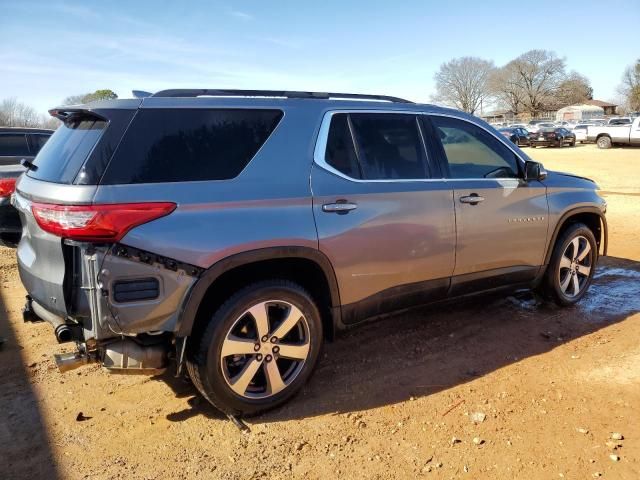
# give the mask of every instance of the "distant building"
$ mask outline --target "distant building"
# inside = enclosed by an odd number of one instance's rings
[[[598,100],[586,100],[583,104],[590,105],[600,107],[604,110],[604,115],[615,115],[616,113],[617,105],[602,101]]]
[[[555,119],[557,121],[565,121],[574,120],[578,121],[583,120],[587,120],[593,118],[602,118],[605,114],[604,108],[599,106],[588,104],[583,104],[581,105],[574,105],[561,108],[556,112]]]
[[[508,110],[504,111],[496,111],[488,112],[480,118],[491,124],[500,124],[512,122],[516,121],[516,115],[513,111]]]

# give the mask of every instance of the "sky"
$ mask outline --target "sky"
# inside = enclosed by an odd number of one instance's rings
[[[247,1],[240,2],[190,1],[0,0],[0,99],[13,97],[43,112],[59,104],[65,97],[106,88],[114,90],[121,98],[131,97],[131,90],[155,91],[168,88],[230,88],[331,91],[389,94],[427,103],[434,92],[433,76],[442,63],[460,56],[476,56],[492,60],[499,66],[530,49],[549,49],[566,59],[567,67],[589,77],[597,100],[613,100],[624,69],[640,56],[637,32],[640,25],[640,0],[607,0],[604,15],[602,0],[513,2],[492,0],[384,1]]]

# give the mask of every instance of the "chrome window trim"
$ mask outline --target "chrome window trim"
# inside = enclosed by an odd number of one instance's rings
[[[508,148],[515,156],[518,161],[524,166],[525,160],[512,147],[509,143],[493,133],[485,127],[479,124],[459,116],[438,112],[407,110],[358,109],[338,109],[325,112],[317,137],[313,155],[315,164],[327,171],[342,178],[355,183],[371,183],[444,182],[477,181],[494,182],[502,180],[519,180],[519,178],[503,177],[505,178],[469,178],[459,179],[443,177],[435,178],[401,179],[356,179],[345,174],[334,168],[326,162],[325,158],[329,129],[333,115],[341,113],[370,113],[399,114],[419,116],[419,115],[447,117],[467,122],[483,130]]]

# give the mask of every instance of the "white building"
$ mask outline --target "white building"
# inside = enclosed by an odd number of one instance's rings
[[[556,114],[556,121],[583,120],[588,120],[592,118],[602,118],[605,113],[604,108],[594,105],[583,104],[581,105],[577,105],[569,106],[559,109]]]

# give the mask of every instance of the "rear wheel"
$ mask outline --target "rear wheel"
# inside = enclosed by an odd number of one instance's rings
[[[563,306],[572,305],[581,299],[589,288],[594,273],[598,255],[598,249],[594,234],[587,226],[581,223],[572,225],[557,239],[551,259],[546,271],[542,286],[544,293],[558,304]]]
[[[213,314],[201,338],[195,340],[187,362],[189,374],[197,388],[208,401],[225,413],[252,415],[278,406],[290,399],[308,380],[317,362],[322,342],[322,326],[319,312],[311,296],[297,284],[282,280],[272,280],[253,284],[237,292]]]
[[[608,149],[612,147],[612,142],[610,137],[606,136],[601,136],[601,137],[597,139],[597,144],[598,148],[603,149]]]

